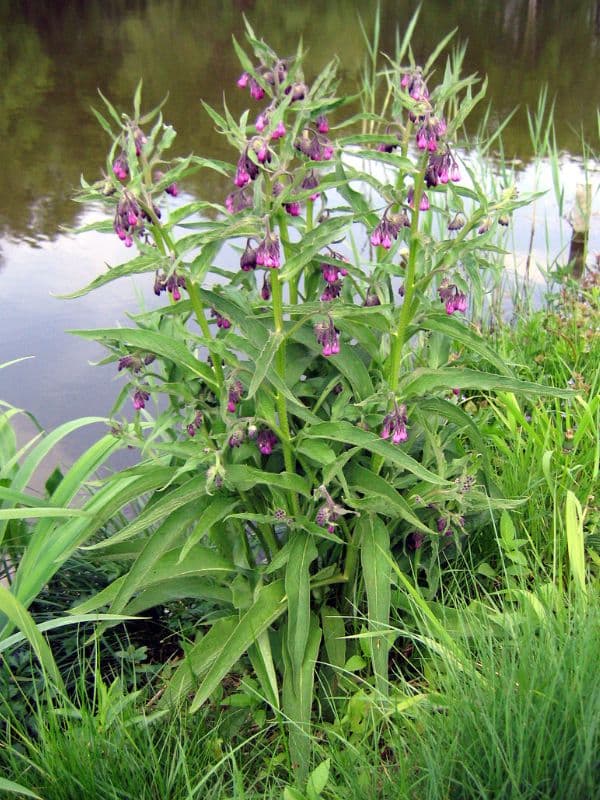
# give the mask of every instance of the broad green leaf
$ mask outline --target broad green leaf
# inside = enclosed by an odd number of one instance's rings
[[[367,597],[369,631],[382,634],[371,639],[371,649],[373,669],[377,688],[384,697],[388,692],[389,619],[391,602],[391,558],[389,533],[383,521],[377,516],[365,515],[358,521],[357,532],[360,536],[361,562]]]
[[[356,395],[356,400],[363,400],[373,394],[374,390],[370,375],[365,365],[359,356],[356,347],[344,346],[338,355],[331,356],[330,360],[333,364],[347,379]]]
[[[86,516],[85,512],[78,509],[46,507],[38,507],[30,508],[18,508],[0,509],[0,520],[22,519],[45,518],[70,517],[77,517]]]
[[[311,614],[309,635],[305,651],[305,657],[300,674],[295,676],[286,643],[282,648],[284,664],[284,677],[282,691],[282,709],[289,726],[289,745],[292,756],[292,767],[299,781],[303,781],[307,775],[311,746],[309,736],[316,660],[318,655],[321,638],[321,631],[316,616]]]
[[[309,634],[310,614],[310,565],[317,557],[318,553],[313,538],[302,533],[294,533],[291,539],[290,551],[285,574],[285,587],[288,604],[287,647],[293,674],[292,679],[295,683],[298,678],[305,658],[305,652]]]
[[[158,491],[153,498],[153,502],[140,512],[132,522],[116,534],[93,545],[87,546],[88,550],[102,549],[107,546],[111,546],[123,542],[142,531],[146,531],[157,522],[179,508],[184,506],[193,501],[205,497],[206,493],[206,477],[202,475],[190,479],[184,483],[174,488],[169,486],[164,492]]]
[[[210,668],[222,651],[226,642],[239,625],[239,618],[235,616],[229,616],[218,620],[214,623],[209,631],[186,652],[182,661],[169,680],[158,707],[178,705],[188,695],[190,691],[198,682],[198,678]]]
[[[113,621],[125,621],[133,618],[127,615],[87,614],[73,614],[66,617],[62,617],[50,620],[40,623],[36,623],[37,629],[41,633],[48,631],[53,631],[67,626],[78,625],[85,623],[95,623],[108,620]],[[27,639],[26,633],[17,633],[9,636],[0,642],[0,653],[4,652],[12,647],[19,644]]]
[[[271,366],[277,352],[283,341],[283,337],[281,333],[271,332],[265,344],[263,349],[258,356],[254,372],[248,389],[247,396],[248,399],[252,398],[264,380],[267,373]]]
[[[371,470],[353,463],[346,475],[349,484],[353,491],[360,491],[369,500],[374,499],[379,500],[377,512],[393,518],[398,517],[403,518],[418,530],[433,533],[419,518],[413,511],[410,505],[398,491],[391,486],[389,482]]]
[[[467,368],[455,367],[437,369],[417,368],[402,380],[400,391],[404,399],[419,396],[442,389],[457,387],[464,389],[475,389],[489,391],[504,390],[536,397],[545,396],[564,398],[573,398],[576,394],[571,390],[556,388],[504,376],[481,372]]]
[[[432,398],[419,401],[419,410],[423,412],[430,412],[444,417],[455,424],[460,428],[465,428],[473,446],[482,456],[486,472],[490,471],[489,453],[489,449],[478,427],[471,417],[461,408],[448,401],[441,398]]]
[[[181,550],[179,561],[183,561],[191,548],[205,536],[216,523],[229,516],[234,509],[238,506],[239,501],[229,497],[217,496],[209,502],[208,506],[203,510],[199,517],[193,530],[189,535]]]
[[[31,646],[45,673],[57,689],[64,691],[64,686],[60,672],[53,657],[52,653],[45,639],[38,629],[33,619],[26,609],[10,591],[0,584],[0,612],[12,625],[20,630]],[[0,634],[0,640],[6,637]]]
[[[154,254],[143,254],[134,258],[129,261],[113,267],[109,267],[107,271],[98,276],[84,287],[74,292],[63,295],[56,295],[61,299],[74,299],[85,295],[100,287],[118,279],[136,274],[140,274],[153,272],[162,265],[162,261]]]
[[[241,491],[246,491],[259,484],[280,488],[300,494],[306,497],[311,497],[311,490],[306,480],[301,476],[286,472],[276,473],[265,472],[256,468],[243,465],[227,465],[225,472],[225,483],[231,485]]]
[[[339,238],[352,222],[352,216],[343,216],[331,217],[303,236],[300,243],[290,243],[289,250],[292,254],[281,269],[281,281],[288,281],[301,271],[313,258],[318,257],[319,251],[334,240]]]
[[[336,459],[336,455],[333,449],[326,444],[320,441],[304,440],[297,445],[297,452],[308,457],[313,461],[322,466],[333,463]]]
[[[255,673],[258,679],[266,699],[273,708],[279,709],[280,705],[279,700],[279,690],[277,676],[273,660],[269,631],[265,630],[257,639],[255,643],[250,647],[248,652]]]
[[[307,794],[308,800],[319,800],[322,793],[325,788],[329,778],[331,760],[328,758],[322,762],[310,773],[307,784]]]
[[[439,332],[459,342],[480,355],[496,367],[500,373],[508,377],[513,377],[512,372],[498,355],[473,328],[468,327],[467,323],[452,316],[437,314],[428,314],[419,321],[419,328]]]
[[[354,426],[347,422],[338,422],[334,423],[322,423],[305,429],[305,435],[309,438],[323,438],[343,442],[347,444],[358,446],[370,452],[380,455],[385,461],[389,461],[397,466],[414,474],[423,480],[438,485],[450,485],[446,481],[424,467],[403,451],[400,447],[382,439],[373,433]]]
[[[217,384],[213,372],[208,365],[198,360],[184,343],[164,334],[153,331],[130,328],[116,328],[112,329],[73,330],[69,332],[87,339],[102,342],[111,342],[141,349],[168,359],[182,366],[186,367],[194,374],[202,378],[211,389],[216,390]]]
[[[258,638],[286,609],[283,581],[280,580],[262,587],[258,592],[253,605],[242,615],[237,624],[223,643],[221,650],[208,670],[195,696],[190,708],[191,712],[197,711],[208,698],[239,659]]]
[[[220,606],[227,605],[232,606],[232,594],[229,588],[216,584],[214,580],[197,577],[182,577],[176,578],[170,575],[164,582],[152,585],[140,591],[123,609],[126,615],[136,615],[148,609],[163,605],[177,600],[194,599],[216,601]],[[173,569],[177,570],[177,565],[173,565]]]
[[[0,791],[32,798],[35,800],[44,800],[40,796],[19,784],[11,780],[0,777]]]
[[[323,633],[325,648],[329,664],[335,668],[343,670],[346,660],[345,626],[344,619],[336,609],[325,604],[321,609],[321,622]]]

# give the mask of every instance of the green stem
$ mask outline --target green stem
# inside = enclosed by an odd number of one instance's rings
[[[186,282],[186,288],[198,323],[203,335],[207,342],[207,348],[213,364],[213,368],[219,389],[222,389],[224,384],[224,377],[220,357],[217,356],[208,343],[212,339],[208,322],[206,318],[205,311],[197,286],[189,276]],[[160,250],[165,254],[167,250],[171,252],[176,256],[178,255],[175,243],[165,230],[156,216],[150,203],[146,209],[151,219],[155,230],[158,235],[155,239]]]
[[[285,257],[286,256],[289,243],[289,234],[286,216],[283,212],[279,217],[279,229],[282,248]],[[294,276],[289,282],[290,304],[293,306],[298,304],[298,276]]]
[[[290,433],[286,400],[282,392],[277,392],[276,401],[281,431],[283,435],[282,443],[286,472],[295,473],[295,466],[290,441]],[[277,269],[273,269],[271,273],[271,280],[273,311],[275,333],[283,337],[283,312],[282,287]],[[276,354],[276,369],[280,378],[285,381],[285,339],[282,339]],[[298,513],[299,507],[297,493],[292,493],[293,512]]]

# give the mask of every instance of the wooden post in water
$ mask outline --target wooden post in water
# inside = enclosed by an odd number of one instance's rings
[[[589,231],[591,204],[591,186],[587,184],[577,184],[574,205],[568,217],[570,223],[572,227],[572,234],[570,244],[568,261],[574,278],[581,279],[585,268]]]

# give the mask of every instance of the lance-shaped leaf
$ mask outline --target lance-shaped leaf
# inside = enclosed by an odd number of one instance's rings
[[[69,332],[87,339],[103,342],[111,342],[147,351],[168,359],[188,369],[194,374],[202,378],[206,384],[213,389],[217,389],[217,384],[213,373],[209,366],[197,359],[183,342],[177,341],[169,336],[153,331],[130,328],[75,330]]]
[[[283,581],[280,580],[262,587],[257,593],[254,603],[242,616],[222,644],[222,648],[205,675],[192,703],[190,711],[197,711],[208,698],[239,659],[258,638],[287,609]]]
[[[370,452],[381,456],[384,460],[412,473],[424,481],[438,485],[449,485],[449,483],[424,467],[404,452],[401,448],[386,441],[371,432],[365,431],[347,422],[337,422],[333,423],[321,423],[304,430],[304,435],[308,438],[323,438],[343,442],[347,444],[358,446]]]
[[[318,557],[317,548],[312,538],[303,533],[296,533],[292,536],[285,576],[285,587],[288,603],[287,647],[293,674],[293,682],[297,680],[304,662],[306,647],[308,641],[310,620],[310,564]]]
[[[387,695],[388,689],[389,621],[391,599],[391,558],[389,532],[381,519],[373,515],[364,515],[358,522],[357,532],[360,536],[361,562],[367,598],[369,630],[382,635],[371,638],[371,655],[377,690],[383,695]]]
[[[486,373],[466,368],[456,367],[447,367],[438,369],[418,368],[405,377],[401,384],[400,392],[404,398],[419,396],[442,389],[457,387],[464,389],[472,389],[492,391],[502,390],[529,395],[536,397],[545,396],[564,398],[573,398],[576,394],[571,390],[556,388],[504,376]]]

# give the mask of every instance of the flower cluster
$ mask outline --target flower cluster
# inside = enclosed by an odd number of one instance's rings
[[[216,320],[217,327],[227,331],[231,326],[231,321],[226,318],[219,313],[215,308],[211,308],[211,314]]]
[[[135,389],[133,396],[133,406],[136,411],[145,408],[146,403],[150,398],[150,394],[142,388]]]
[[[318,344],[322,346],[322,355],[326,357],[340,353],[340,345],[339,332],[335,327],[331,318],[326,322],[319,322],[313,327]]]
[[[241,400],[243,395],[244,389],[242,384],[238,379],[231,384],[228,393],[227,411],[231,413],[235,413],[237,405]]]
[[[305,155],[313,161],[317,162],[330,160],[333,156],[334,150],[333,144],[328,137],[318,131],[313,130],[309,128],[305,128],[294,143],[295,149]]]
[[[265,237],[259,244],[256,251],[256,265],[274,269],[278,269],[281,264],[280,247],[278,237],[267,231]]]
[[[118,202],[113,224],[113,228],[118,237],[123,241],[126,247],[131,247],[133,243],[133,236],[144,231],[144,215],[135,197],[126,191]]]
[[[144,356],[129,354],[119,358],[117,367],[118,371],[122,371],[124,369],[128,369],[133,373],[139,373],[144,365],[146,366],[152,363],[156,357],[154,354],[149,353]]]
[[[394,240],[396,240],[402,227],[410,227],[410,218],[406,209],[402,209],[399,213],[395,214],[389,213],[389,209],[386,209],[382,218],[371,234],[370,241],[373,246],[381,246],[386,249],[390,249]]]
[[[386,439],[391,438],[392,444],[398,444],[408,439],[407,424],[408,420],[406,412],[406,406],[403,404],[399,405],[394,401],[394,409],[384,417],[382,428],[380,435],[382,439]]]
[[[449,181],[456,182],[460,181],[461,177],[459,166],[448,147],[445,153],[437,155],[431,154],[425,174],[425,180],[427,187],[434,187],[441,183],[445,185]]]
[[[321,527],[326,527],[329,533],[333,533],[335,529],[335,522],[344,514],[352,513],[335,502],[330,495],[324,486],[320,486],[317,493],[324,497],[325,501],[318,509],[315,518],[315,523]]]
[[[421,67],[416,67],[415,69],[404,74],[400,82],[401,87],[407,91],[411,98],[417,101],[427,100],[429,98],[429,94]]]
[[[455,284],[449,284],[447,280],[443,280],[438,289],[438,294],[441,302],[445,304],[446,314],[451,315],[457,311],[465,313],[467,309],[467,298],[465,294],[459,290]]]
[[[277,436],[268,428],[263,428],[257,433],[256,441],[260,452],[264,455],[270,455],[278,442]]]
[[[322,274],[326,284],[325,288],[320,298],[323,301],[328,302],[340,296],[343,285],[343,279],[348,273],[347,268],[325,262],[321,264]]]
[[[433,153],[438,149],[439,139],[444,136],[447,130],[446,121],[442,118],[438,118],[432,114],[428,113],[418,118],[421,122],[416,135],[416,143],[419,150],[427,150]]]
[[[168,276],[163,273],[157,272],[155,277],[154,286],[154,292],[158,297],[164,290],[170,293],[175,301],[179,301],[181,298],[180,288],[186,288],[186,280],[185,276],[179,275],[175,271]]]
[[[228,212],[232,214],[235,214],[252,207],[253,203],[252,197],[248,193],[243,187],[230,193],[225,200],[225,206]]]
[[[186,426],[187,433],[191,437],[193,437],[198,429],[200,428],[203,422],[203,415],[201,411],[196,411],[193,421]]]

